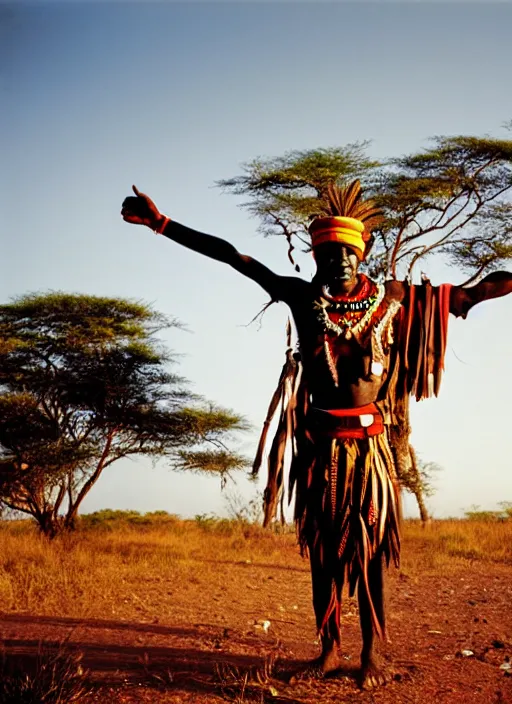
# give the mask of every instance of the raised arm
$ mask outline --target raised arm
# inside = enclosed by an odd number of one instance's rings
[[[512,273],[508,272],[493,272],[487,276],[477,284],[473,286],[465,288],[460,286],[455,286],[451,289],[450,300],[450,312],[456,316],[460,316],[466,318],[468,312],[476,304],[486,300],[503,296],[512,292]]]
[[[276,274],[258,261],[249,256],[240,254],[233,245],[223,239],[210,235],[202,233],[178,223],[161,214],[154,202],[146,195],[140,192],[133,186],[135,197],[129,197],[124,200],[121,212],[123,219],[129,223],[145,225],[160,234],[192,250],[216,260],[228,264],[245,276],[255,281],[275,300],[287,301],[289,291],[294,282],[301,281],[295,277],[283,277]]]

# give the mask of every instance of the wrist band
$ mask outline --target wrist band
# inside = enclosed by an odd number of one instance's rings
[[[165,216],[164,216],[163,222],[154,230],[156,234],[162,234],[170,220],[171,219]]]

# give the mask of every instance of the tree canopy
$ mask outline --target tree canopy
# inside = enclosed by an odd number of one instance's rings
[[[218,181],[217,185],[226,191],[249,198],[241,204],[260,219],[260,231],[265,235],[281,235],[288,240],[290,258],[295,245],[310,249],[310,239],[307,228],[312,217],[322,210],[330,183],[341,184],[355,178],[361,179],[366,195],[372,197],[384,208],[385,222],[376,233],[376,241],[368,267],[371,275],[397,279],[399,275],[412,277],[432,254],[439,254],[466,274],[469,282],[497,268],[512,257],[512,140],[470,136],[438,136],[431,139],[428,148],[413,154],[376,161],[368,157],[368,141],[338,147],[291,151],[280,157],[259,158],[243,165],[241,175]]]
[[[214,472],[225,478],[230,471],[246,465],[245,458],[225,447],[233,431],[245,429],[245,422],[234,413],[207,403],[189,391],[186,380],[171,371],[175,360],[155,335],[164,329],[181,327],[178,321],[164,316],[144,304],[120,299],[62,293],[25,295],[0,307],[0,505],[33,516],[46,534],[53,536],[60,530],[73,527],[81,503],[106,468],[122,458],[138,455],[167,459],[173,468]]]

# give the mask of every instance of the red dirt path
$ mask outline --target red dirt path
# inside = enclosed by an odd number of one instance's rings
[[[310,596],[309,575],[305,561],[301,566],[280,567],[241,563],[219,564],[230,587],[214,587],[199,600],[194,591],[172,595],[172,607],[162,607],[159,592],[163,585],[144,586],[145,607],[136,593],[129,609],[132,618],[120,620],[84,620],[18,613],[0,614],[0,634],[8,658],[32,660],[41,643],[58,643],[68,638],[69,646],[81,651],[96,690],[92,701],[104,703],[174,703],[259,702],[405,704],[512,704],[512,673],[499,667],[512,659],[512,570],[506,566],[479,564],[444,575],[413,579],[392,571],[389,580],[389,631],[393,642],[384,649],[384,658],[390,663],[396,678],[378,691],[362,691],[356,682],[360,641],[357,612],[352,600],[345,605],[343,653],[347,668],[336,677],[289,686],[286,680],[302,662],[318,655]],[[258,669],[261,675],[266,659],[277,657],[272,679],[260,685],[253,677]],[[271,622],[267,634],[254,621],[265,618]],[[463,650],[474,653],[469,656],[461,656]],[[243,691],[244,673],[248,683]]]

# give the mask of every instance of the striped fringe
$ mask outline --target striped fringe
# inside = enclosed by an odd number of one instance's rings
[[[419,286],[410,286],[402,309],[397,346],[400,357],[399,377],[396,391],[399,397],[411,394],[418,400],[438,394],[444,368],[444,359],[447,342],[447,331],[451,285],[445,284],[434,288],[429,282]]]
[[[382,638],[384,625],[380,623],[372,601],[368,577],[369,564],[381,549],[389,565],[391,559],[398,567],[400,550],[400,506],[399,493],[393,459],[387,439],[387,433],[362,440],[334,440],[323,438],[315,438],[318,455],[307,471],[308,479],[297,487],[296,515],[300,544],[310,555],[311,563],[328,575],[333,585],[331,600],[324,614],[318,612],[319,604],[314,605],[320,631],[326,628],[331,616],[335,614],[338,627],[341,604],[341,593],[345,583],[349,585],[349,594],[353,596],[359,579],[363,580],[371,609],[373,625],[377,635]],[[339,633],[333,636],[339,639]]]
[[[278,385],[271,399],[262,431],[252,469],[252,475],[257,475],[262,464],[269,429],[279,409],[276,431],[268,454],[267,467],[267,483],[264,494],[264,527],[268,526],[276,515],[279,506],[281,522],[285,523],[284,510],[284,487],[287,459],[297,454],[296,442],[297,428],[297,416],[296,409],[302,377],[302,366],[294,354],[291,346],[291,324],[288,320],[287,329],[287,344],[286,359],[279,380]]]

